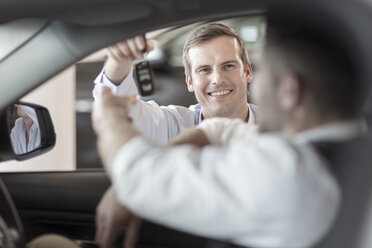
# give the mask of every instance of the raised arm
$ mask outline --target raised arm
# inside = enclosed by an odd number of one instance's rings
[[[141,36],[121,42],[107,48],[108,54],[108,58],[102,71],[95,80],[95,87],[93,91],[93,95],[95,99],[100,95],[100,91],[103,85],[109,87],[114,95],[123,96],[136,95],[138,92],[131,72],[134,62],[139,59],[143,58],[144,54],[150,51],[154,49],[154,42],[150,40],[146,40]],[[177,135],[182,125],[184,118],[193,119],[193,115],[189,113],[185,116],[178,113],[184,111],[184,108],[179,111],[180,107],[176,108],[161,107],[153,101],[147,102],[140,101],[130,110],[130,116],[133,120],[134,127],[146,136],[157,143],[166,144],[172,138]],[[142,50],[145,46],[146,41],[146,52]]]

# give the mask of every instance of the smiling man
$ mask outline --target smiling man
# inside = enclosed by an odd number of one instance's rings
[[[229,36],[221,36],[206,42],[201,42],[200,40],[190,39],[185,43],[184,56],[186,76],[186,83],[190,92],[194,92],[197,100],[203,108],[202,113],[203,118],[223,117],[234,118],[239,118],[243,120],[248,120],[249,116],[249,107],[247,103],[247,82],[252,81],[252,73],[244,45],[237,38]]]
[[[158,143],[164,144],[185,130],[199,124],[202,120],[215,117],[239,118],[245,121],[250,125],[254,125],[256,122],[254,106],[247,103],[247,86],[252,80],[252,70],[244,42],[238,34],[231,28],[221,24],[214,23],[203,26],[196,30],[189,36],[184,45],[183,60],[185,70],[187,87],[190,92],[194,92],[199,104],[193,105],[188,108],[174,105],[160,106],[153,101],[148,102],[140,101],[131,111],[130,116],[134,122],[134,126],[148,137]],[[147,46],[147,53],[153,49],[153,42],[145,41],[141,36],[117,44],[108,48],[108,58],[104,68],[95,81],[96,85],[93,94],[97,96],[99,88],[103,85],[110,87],[113,93],[117,95],[133,95],[138,93],[132,74],[132,67],[135,60],[143,58],[143,51]]]

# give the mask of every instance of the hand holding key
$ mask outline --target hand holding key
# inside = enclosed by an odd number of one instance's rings
[[[108,58],[104,67],[104,71],[106,76],[112,83],[116,84],[120,84],[125,77],[127,76],[133,65],[136,60],[143,59],[145,54],[153,50],[154,48],[154,41],[146,39],[144,35],[141,35],[118,43],[107,48]]]

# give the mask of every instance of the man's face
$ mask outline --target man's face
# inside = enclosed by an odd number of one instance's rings
[[[196,98],[203,108],[203,118],[220,117],[238,117],[244,110],[247,111],[247,83],[251,81],[252,77],[251,67],[245,68],[240,57],[239,48],[239,44],[235,38],[226,36],[221,37],[193,46],[189,51],[189,58],[191,70],[191,76],[186,76],[186,82],[188,86],[188,90],[195,93]]]
[[[281,131],[283,127],[284,121],[287,116],[285,112],[281,110],[280,105],[279,99],[278,84],[281,82],[277,82],[273,79],[269,64],[265,55],[258,67],[259,69],[257,73],[257,79],[252,87],[252,96],[255,102],[259,107],[259,127],[260,131],[264,132],[271,131]]]

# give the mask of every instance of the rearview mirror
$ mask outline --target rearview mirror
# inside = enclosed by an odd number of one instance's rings
[[[53,124],[47,109],[41,106],[34,104],[24,103],[20,103],[14,104],[8,107],[5,112],[0,117],[0,161],[4,161],[12,159],[23,160],[31,158],[42,154],[48,151],[54,147],[56,141],[56,137]]]

